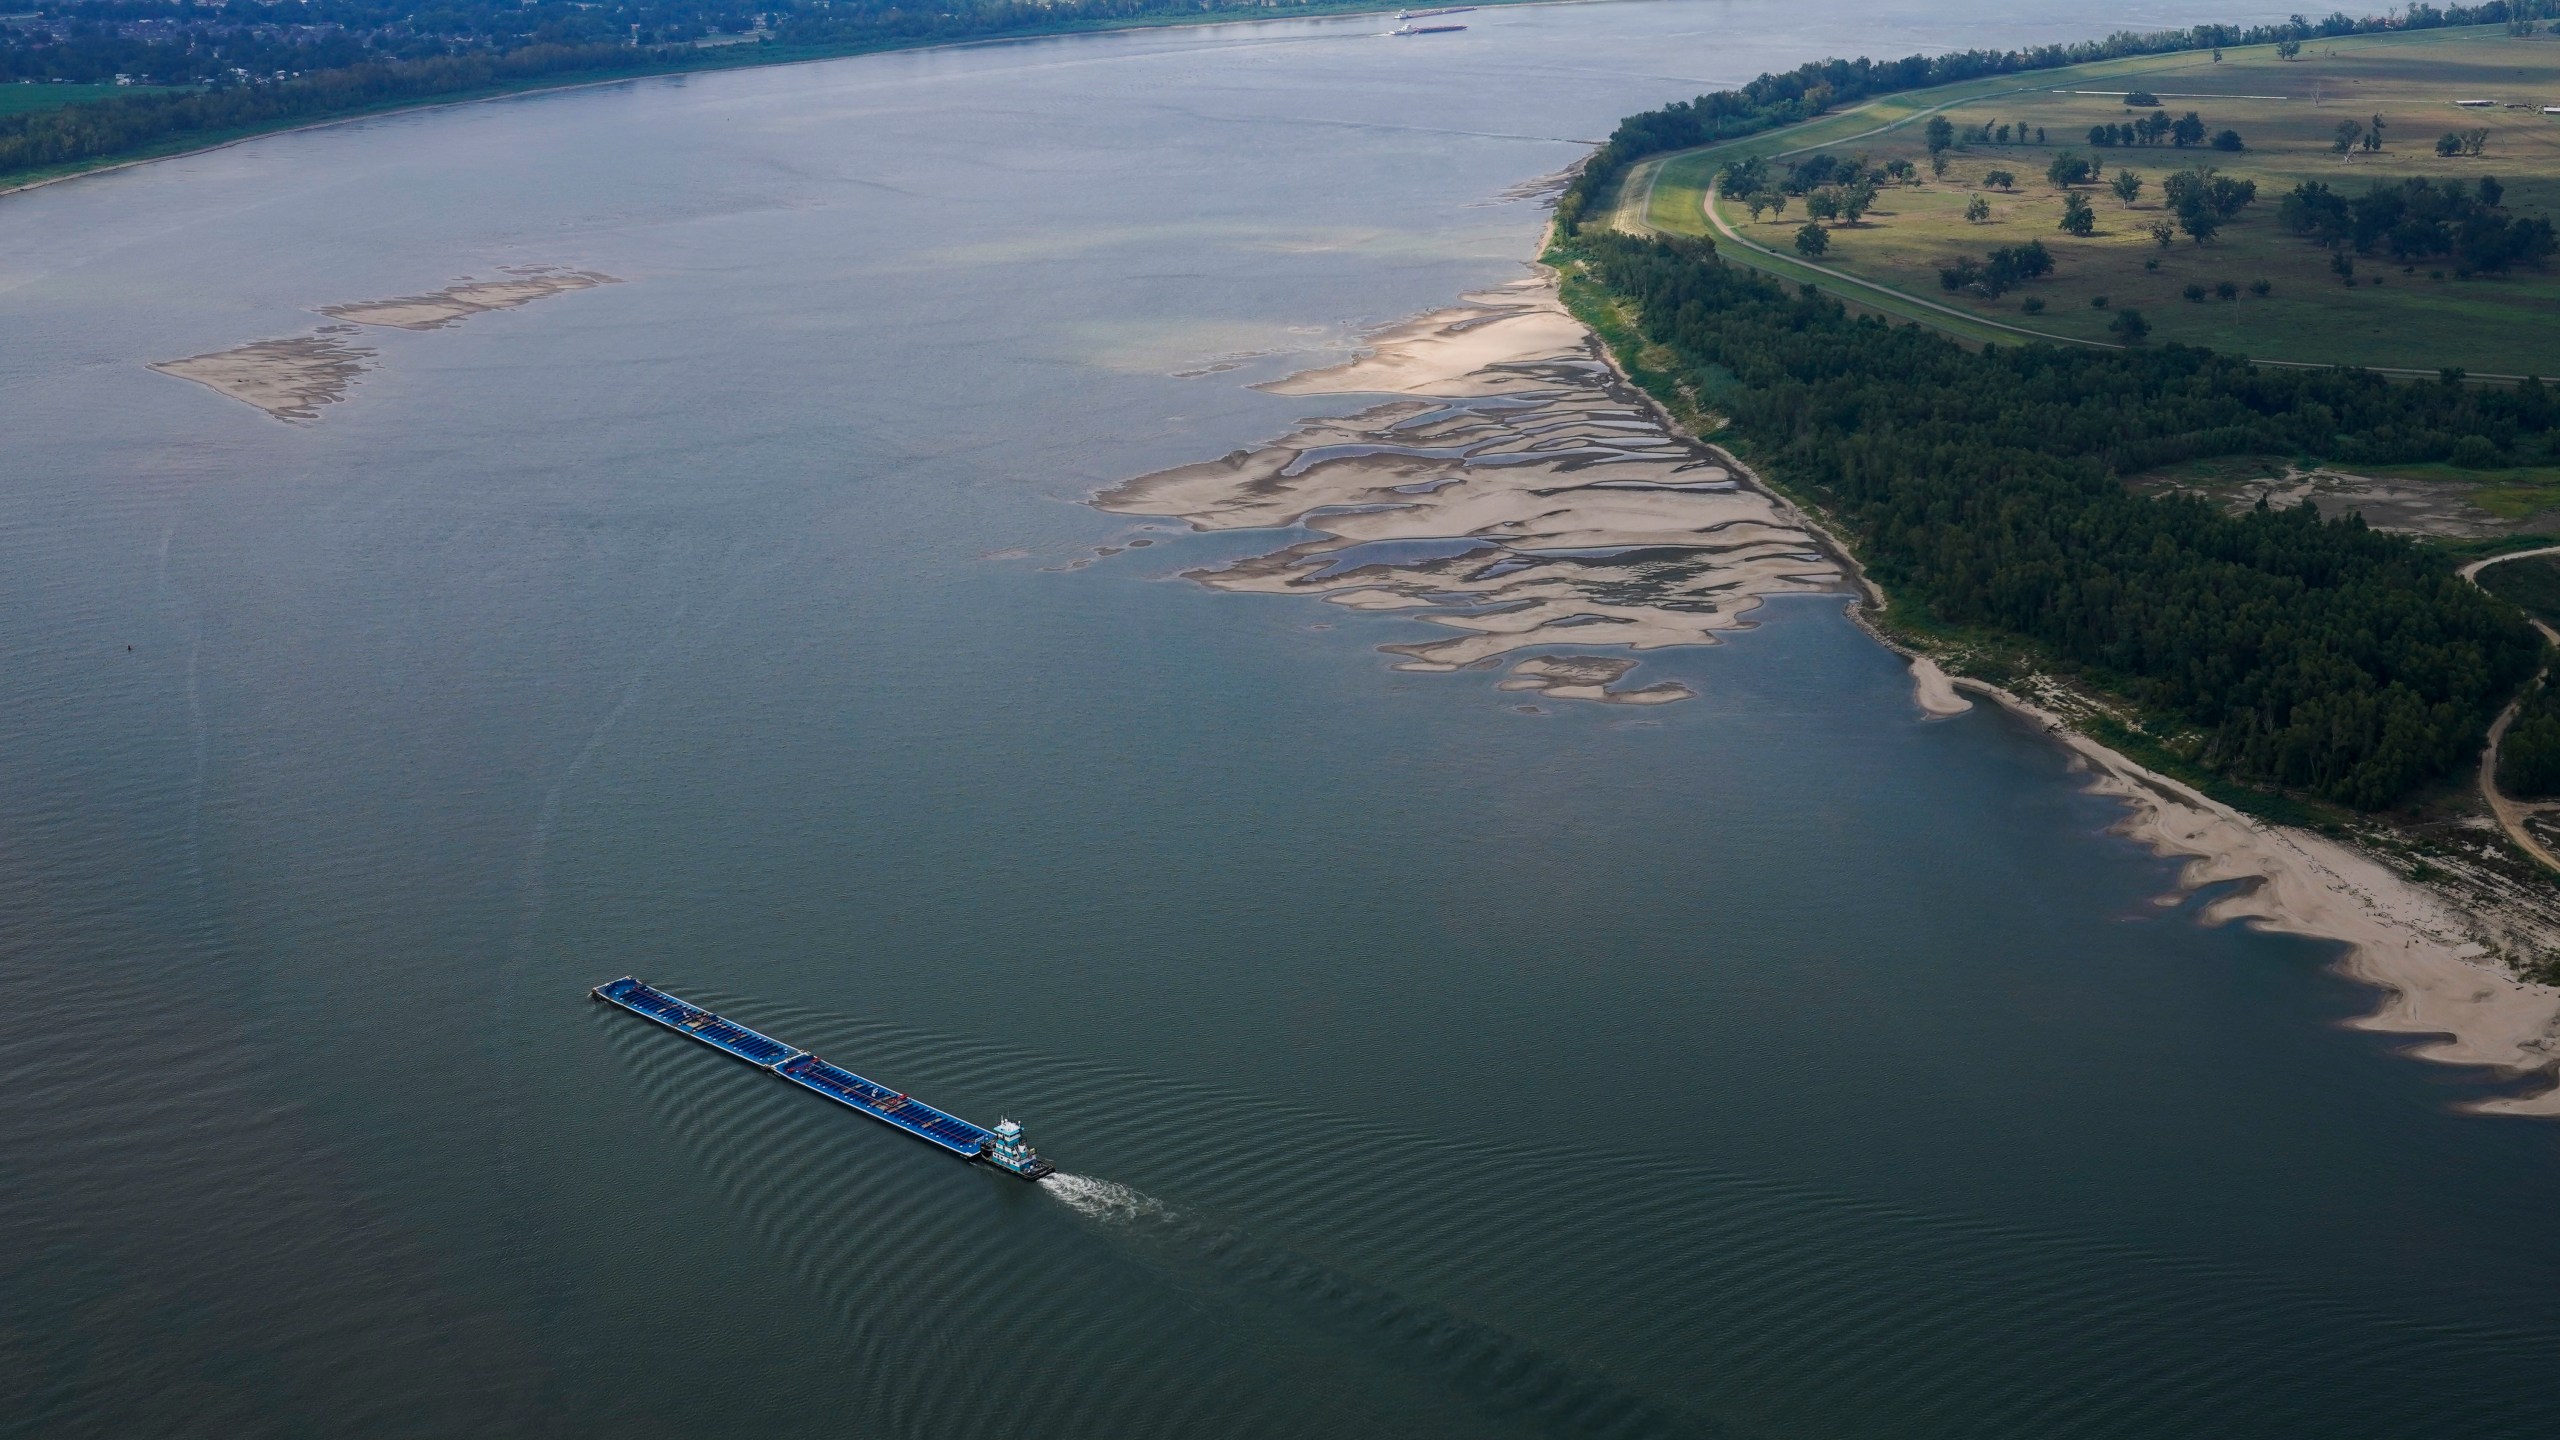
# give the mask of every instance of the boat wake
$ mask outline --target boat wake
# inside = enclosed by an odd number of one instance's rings
[[[1088,1218],[1114,1223],[1133,1223],[1141,1220],[1171,1218],[1173,1212],[1161,1202],[1121,1184],[1097,1178],[1060,1172],[1049,1176],[1039,1188]]]

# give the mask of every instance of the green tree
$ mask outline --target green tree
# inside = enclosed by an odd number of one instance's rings
[[[2364,136],[2363,145],[2368,152],[2380,152],[2384,147],[2383,137],[2386,126],[2385,118],[2377,113],[2371,116]]]
[[[2162,249],[2170,248],[2175,238],[2176,228],[2173,222],[2164,219],[2151,222],[2146,228],[2157,246]]]
[[[1806,223],[1795,233],[1794,248],[1801,254],[1808,257],[1818,257],[1826,253],[1829,245],[1828,233],[1820,224]]]
[[[1983,184],[2005,191],[2010,191],[2017,181],[2013,173],[2003,169],[1992,169],[1986,171],[1983,177]]]
[[[2274,48],[2277,58],[2281,61],[2291,61],[2297,58],[2301,52],[2301,42],[2296,39],[2285,39],[2277,42]]]
[[[1991,209],[1986,198],[1978,194],[1970,198],[1964,212],[1964,217],[1968,222],[1979,223],[1987,221],[1991,214]]]
[[[1933,154],[1949,149],[1955,143],[1955,129],[1949,118],[1942,113],[1930,117],[1925,127],[1926,145],[1929,152]]]
[[[2128,169],[2120,169],[2110,182],[2110,189],[2124,206],[2131,207],[2144,187],[2140,176]]]
[[[2066,192],[2064,206],[2058,228],[2076,237],[2089,237],[2096,228],[2094,211],[2087,198],[2078,192]]]
[[[2139,346],[2147,338],[2151,327],[2138,310],[2128,309],[2118,311],[2108,327],[2109,332],[2117,336],[2122,343],[2129,346]]]
[[[2334,131],[2332,142],[2333,151],[2343,156],[2358,145],[2364,132],[2363,124],[2350,119],[2340,121]]]
[[[1945,175],[1949,164],[1947,156],[1942,152],[1933,151],[1929,156],[1929,163],[1933,177],[1942,179]]]

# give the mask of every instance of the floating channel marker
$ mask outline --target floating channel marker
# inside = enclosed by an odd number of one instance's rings
[[[608,1001],[956,1154],[1034,1181],[1054,1172],[1023,1139],[1020,1126],[1008,1118],[992,1132],[627,976],[594,988],[590,998]]]

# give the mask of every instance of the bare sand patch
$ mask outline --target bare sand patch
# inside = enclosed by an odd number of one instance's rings
[[[1402,397],[1348,415],[1314,418],[1267,445],[1139,477],[1097,495],[1094,504],[1113,513],[1175,517],[1200,530],[1292,529],[1310,538],[1188,577],[1229,592],[1313,595],[1352,609],[1413,612],[1456,636],[1381,647],[1407,671],[1452,672],[1561,644],[1645,649],[1712,643],[1770,594],[1838,591],[1843,572],[1789,508],[1739,479],[1714,451],[1674,433],[1645,396],[1623,382],[1543,274],[1378,332],[1361,358],[1260,387],[1288,394],[1388,394]],[[1611,703],[1658,704],[1693,696],[1676,682],[1623,691],[1609,689],[1635,662],[1579,654],[1522,658],[1502,687]]]
[[[467,279],[430,294],[318,307],[318,313],[358,324],[417,330],[434,330],[480,313],[514,308],[554,295],[621,281],[601,272],[534,267],[505,271],[506,279],[480,281]]]
[[[329,326],[307,336],[253,342],[234,349],[152,364],[151,369],[196,382],[260,409],[280,420],[302,424],[316,419],[319,407],[341,399],[356,377],[371,367],[376,352],[349,344],[343,337],[352,333],[351,326]]]

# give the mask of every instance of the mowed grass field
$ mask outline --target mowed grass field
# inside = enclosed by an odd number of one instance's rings
[[[2539,111],[2560,102],[2560,35],[2507,36],[2502,26],[2306,41],[2300,58],[2284,62],[2268,46],[2134,58],[1899,95],[1790,129],[1668,157],[1631,173],[1619,197],[1619,220],[1686,234],[1711,233],[1700,208],[1714,173],[1731,158],[1821,150],[1871,161],[1912,160],[1923,183],[1886,188],[1861,223],[1834,226],[1821,265],[1888,288],[1866,292],[1793,259],[1792,237],[1807,218],[1800,198],[1782,216],[1754,222],[1739,203],[1721,202],[1725,223],[1781,258],[1748,254],[1726,241],[1727,254],[1794,279],[1813,279],[1849,300],[1937,325],[1970,339],[2020,339],[2019,330],[2106,343],[2115,311],[2139,308],[2157,341],[2185,341],[2266,359],[2560,377],[2560,270],[2456,279],[2450,259],[2404,269],[2383,254],[2358,258],[2353,288],[2330,271],[2331,252],[2284,231],[2276,216],[2284,192],[2313,179],[2351,197],[2377,181],[2498,178],[2511,214],[2560,213],[2560,118]],[[2208,165],[2257,182],[2258,200],[2204,246],[2183,236],[2161,249],[2146,226],[2166,217],[2161,181],[2182,168]],[[2249,148],[2236,155],[2199,146],[2092,147],[2090,126],[2135,119],[2121,92],[2149,89],[2173,117],[2194,109],[2210,131],[2237,129]],[[1960,257],[2041,239],[2057,258],[2055,274],[1991,300],[1944,292],[1937,272]],[[2058,229],[2064,198],[2044,179],[2049,162],[2064,149],[2143,177],[2142,193],[2130,208],[2101,186],[2079,187],[2096,208],[2097,233],[2081,239]],[[1943,112],[1961,135],[1978,123],[2044,130],[2046,143],[1961,143],[1943,180],[1928,178],[1924,117]],[[2379,115],[2386,121],[2384,150],[2341,157],[2332,146],[2339,122]],[[2438,157],[2438,136],[2474,127],[2490,132],[2481,157]],[[1992,207],[1988,221],[1968,222],[1963,212],[1976,195]],[[1984,183],[1995,169],[2017,176],[2011,191]],[[2240,289],[2236,301],[2210,297],[2223,281]],[[2498,101],[2492,109],[2458,107],[2469,98]],[[2202,303],[2183,296],[2191,283],[2208,289]]]

